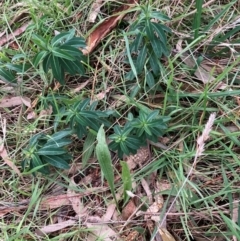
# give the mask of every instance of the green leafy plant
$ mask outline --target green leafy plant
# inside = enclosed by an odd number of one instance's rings
[[[67,71],[70,75],[79,74],[83,75],[85,72],[84,63],[86,62],[86,58],[83,54],[78,48],[84,48],[86,45],[84,39],[79,37],[74,37],[75,33],[74,29],[70,31],[58,34],[50,41],[49,38],[44,38],[36,34],[33,35],[32,40],[40,49],[41,51],[34,56],[33,62],[36,67],[41,64],[44,71],[46,73],[51,69],[54,78],[61,84],[65,84],[64,75]]]
[[[109,144],[109,148],[115,151],[117,151],[119,157],[122,158],[123,156],[123,154],[130,155],[131,153],[135,154],[142,144],[138,137],[135,135],[134,135],[131,133],[133,129],[132,127],[126,124],[125,126],[121,128],[119,125],[114,126],[114,134],[110,135],[109,138],[109,139],[113,141]]]
[[[146,140],[150,140],[157,143],[158,137],[162,136],[167,128],[167,126],[166,122],[168,122],[170,118],[168,117],[159,116],[159,110],[155,110],[150,113],[145,113],[144,111],[140,111],[138,118],[136,118],[131,121],[131,125],[134,129],[136,131],[136,135],[144,144]]]
[[[137,118],[132,118],[126,123],[124,127],[120,127],[119,125],[114,126],[114,134],[110,135],[109,139],[113,141],[110,143],[109,148],[118,152],[118,157],[122,158],[124,153],[126,155],[132,154],[130,153],[135,154],[140,147],[146,145],[148,139],[157,143],[158,137],[162,136],[167,128],[167,123],[170,119],[169,117],[159,116],[159,111],[156,110],[149,113],[147,113],[141,110]]]
[[[143,72],[144,68],[149,69],[151,68],[151,72],[155,75],[159,75],[161,71],[161,66],[160,59],[163,55],[168,57],[169,51],[167,45],[167,41],[166,32],[170,34],[171,30],[160,22],[171,20],[166,16],[157,11],[153,11],[153,9],[148,5],[145,6],[141,6],[141,13],[138,18],[138,19],[131,27],[128,34],[134,35],[134,40],[130,43],[129,48],[129,52],[127,48],[127,53],[128,59],[131,65],[132,69],[127,75],[127,79],[131,80],[135,77]],[[149,82],[151,86],[152,78],[152,74],[149,74],[149,71],[146,71],[147,79],[147,83]]]
[[[23,63],[19,61],[19,63],[15,63],[14,64],[15,60],[19,60],[19,58],[16,54],[16,56],[13,56],[12,61],[6,57],[5,58],[0,60],[0,76],[4,82],[12,84],[17,84],[17,78],[18,74],[23,75],[31,66],[28,64],[23,64]]]
[[[75,130],[75,132],[80,140],[83,136],[87,135],[88,131],[89,128],[95,130],[93,131],[98,131],[102,123],[103,124],[109,127],[110,123],[105,118],[109,116],[106,112],[96,110],[97,104],[97,102],[92,102],[94,103],[90,104],[90,99],[84,99],[86,100],[76,102],[71,106],[67,109],[63,107],[61,110],[60,119],[65,118],[65,123],[68,124],[69,122],[71,130]]]
[[[58,132],[57,132],[50,136],[49,135],[41,134],[34,135],[30,140],[27,148],[23,150],[24,157],[22,162],[22,166],[25,171],[25,169],[32,170],[41,172],[44,174],[49,174],[50,170],[49,171],[49,166],[53,166],[57,168],[64,169],[69,169],[69,162],[71,159],[71,155],[69,155],[67,150],[65,147],[73,141],[68,137],[72,134],[72,130],[63,130]]]

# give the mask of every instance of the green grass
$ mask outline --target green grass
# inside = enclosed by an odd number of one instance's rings
[[[160,228],[166,228],[176,240],[233,240],[234,235],[238,241],[240,224],[239,207],[239,175],[240,171],[239,150],[239,59],[239,27],[237,21],[239,14],[239,7],[237,1],[217,1],[207,2],[208,6],[202,7],[200,1],[149,1],[150,6],[159,10],[171,19],[165,25],[172,30],[171,34],[167,33],[167,44],[171,54],[161,58],[161,71],[154,73],[154,81],[148,76],[148,71],[154,68],[154,63],[147,62],[148,56],[139,71],[130,50],[134,36],[128,32],[139,15],[139,7],[127,14],[123,21],[106,36],[92,53],[88,56],[85,75],[65,75],[66,84],[54,90],[56,83],[51,72],[45,73],[42,68],[33,66],[33,59],[39,50],[33,43],[32,38],[33,33],[45,37],[55,31],[64,32],[74,29],[78,37],[86,37],[97,24],[111,15],[120,3],[111,2],[104,3],[95,23],[91,24],[87,21],[94,1],[77,1],[73,0],[51,1],[15,1],[9,0],[2,3],[0,10],[0,32],[12,33],[28,21],[32,26],[0,48],[0,58],[8,63],[14,56],[21,53],[21,64],[31,63],[31,67],[26,72],[18,74],[18,85],[1,83],[0,100],[7,97],[22,96],[30,98],[32,102],[36,99],[37,103],[31,111],[25,105],[1,108],[0,123],[6,122],[6,131],[1,129],[0,138],[4,138],[4,145],[10,159],[22,172],[21,178],[2,160],[0,168],[0,240],[89,240],[88,234],[95,232],[85,222],[88,217],[100,217],[100,223],[106,225],[120,237],[129,236],[136,229],[145,240],[153,240],[156,232],[148,229],[144,215],[139,217],[134,216],[127,221],[123,221],[118,218],[124,208],[123,204],[128,198],[124,192],[127,186],[135,196],[136,207],[145,212],[151,204],[142,185],[142,179],[146,180],[154,197],[160,192],[164,198],[163,208],[158,210],[158,216],[167,220]],[[79,138],[75,135],[71,136],[72,142],[67,149],[72,156],[69,170],[65,170],[50,168],[50,174],[46,176],[39,173],[32,175],[30,171],[21,169],[21,163],[30,139],[34,134],[42,133],[48,135],[67,127],[64,117],[56,128],[54,121],[63,104],[70,106],[86,98],[95,99],[99,93],[103,96],[96,106],[96,111],[114,112],[108,119],[111,125],[104,130],[107,137],[113,134],[113,125],[125,126],[126,118],[137,118],[139,110],[159,110],[160,115],[171,117],[165,134],[158,139],[158,143],[149,145],[150,158],[131,171],[131,182],[126,165],[127,174],[122,173],[123,164],[115,152],[111,151],[113,178],[106,175],[108,166],[103,171],[104,160],[98,161],[96,157],[97,130],[92,130],[87,137]],[[204,130],[209,117],[212,112],[216,112],[216,118],[202,155],[196,158],[197,140]],[[38,237],[35,231],[51,224],[59,224],[69,220],[76,220],[74,224]],[[76,207],[66,197],[69,190],[76,194],[86,209],[86,214],[82,219],[76,215]],[[64,195],[65,204],[55,208],[45,209],[41,207],[44,198]],[[215,80],[205,85],[194,73],[200,63],[209,75]],[[118,208],[111,219],[104,220],[103,217],[110,206],[115,204],[114,199],[118,200]],[[184,59],[189,53],[193,59],[192,68]],[[131,69],[134,73],[133,80],[128,80],[126,76]],[[31,119],[27,118],[29,112],[34,112],[37,116]],[[53,108],[53,112],[46,112],[50,104]],[[87,81],[86,85],[78,91],[74,91]],[[124,62],[127,56],[132,56],[128,63]],[[146,6],[146,1],[140,1],[140,6]],[[15,43],[17,49],[12,48],[11,41]],[[12,210],[2,216],[7,208]],[[174,199],[173,209],[168,210]],[[57,97],[62,95],[62,104]],[[72,177],[77,185],[72,186]],[[153,228],[160,226],[153,222]],[[158,182],[162,188],[157,188]],[[192,167],[192,173],[188,176]]]

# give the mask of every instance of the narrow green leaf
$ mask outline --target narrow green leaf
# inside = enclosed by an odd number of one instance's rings
[[[124,39],[126,43],[126,48],[127,54],[131,68],[134,75],[138,82],[138,80],[137,71],[133,62],[129,47],[129,42],[126,34],[124,34]],[[139,82],[138,85],[140,85]]]
[[[32,41],[39,46],[45,50],[47,50],[47,44],[48,46],[47,40],[40,36],[36,34],[33,34],[32,37]]]
[[[0,75],[5,82],[11,83],[15,83],[15,84],[17,83],[16,78],[12,73],[11,71],[6,70],[2,68],[0,68]]]
[[[65,83],[64,77],[64,73],[62,67],[62,65],[61,67],[59,61],[58,57],[52,56],[51,61],[51,66],[53,74],[54,77],[58,80],[60,84],[64,85]]]
[[[33,63],[36,68],[42,60],[46,57],[47,53],[47,51],[42,51],[40,52],[36,55],[35,56],[33,60]]]
[[[75,37],[65,42],[62,46],[71,46],[77,48],[85,48],[86,46],[85,40],[83,38],[77,37]]]
[[[131,45],[130,48],[130,52],[132,52],[130,53],[135,52],[139,49],[141,44],[142,44],[143,40],[143,35],[140,33],[138,33],[135,40],[134,41]]]
[[[165,34],[163,28],[162,30],[162,25],[161,25],[157,23],[151,22],[152,27],[155,31],[159,37],[163,45],[166,45],[167,43],[166,35]]]
[[[99,162],[101,169],[108,183],[112,194],[114,198],[117,205],[119,205],[118,204],[115,193],[114,178],[114,172],[112,164],[111,157],[106,140],[105,133],[102,125],[99,130],[97,136],[97,140],[98,142],[96,146],[96,152],[97,158]]]
[[[83,168],[85,167],[93,152],[95,147],[95,144],[94,143],[96,139],[96,135],[92,134],[94,133],[88,132],[88,134],[84,142],[83,149],[82,160],[82,164]]]
[[[147,85],[148,85],[151,90],[155,85],[155,80],[151,72],[152,71],[147,71],[147,74],[145,76]]]
[[[136,69],[138,74],[140,74],[143,70],[146,60],[147,54],[147,48],[145,44],[142,49],[141,49],[137,58],[136,65]]]
[[[64,51],[61,49],[57,47],[54,47],[52,50],[52,52],[53,56],[54,56],[64,59],[72,61],[75,61],[76,60],[75,57],[71,56],[70,54],[65,51]]]
[[[78,61],[71,61],[64,59],[66,60],[62,59],[59,59],[60,66],[61,65],[64,69],[64,70],[68,72],[72,75],[76,74],[77,73],[83,75],[85,74],[85,69],[83,65],[80,61],[76,60]]]
[[[122,167],[122,177],[124,193],[124,203],[126,203],[128,201],[129,197],[126,192],[127,191],[131,191],[132,189],[132,180],[130,170],[127,163],[124,161],[120,161],[120,163]]]
[[[45,147],[54,148],[63,147],[70,144],[71,142],[72,144],[72,140],[68,138],[64,138],[59,140],[55,140],[47,141],[47,143],[43,146]]]
[[[193,24],[194,36],[194,40],[198,38],[199,36],[199,30],[201,23],[202,10],[203,0],[196,0],[196,8],[197,10],[195,14]]]
[[[204,29],[203,32],[208,32],[211,27],[220,20],[221,17],[228,11],[230,7],[236,3],[236,0],[235,1],[231,1],[229,4],[225,5],[224,9],[217,14],[208,24]]]
[[[236,236],[236,240],[240,240],[240,227],[231,219],[226,216],[221,211],[219,212],[224,222],[228,228],[231,232],[231,236],[232,235]]]
[[[64,32],[62,33],[61,33],[55,36],[51,41],[51,45],[54,47],[64,42],[64,40],[66,40],[70,33],[68,32]]]
[[[52,155],[59,155],[63,154],[67,152],[65,149],[59,148],[54,148],[46,146],[45,148],[45,146],[43,147],[42,148],[38,150],[37,154],[40,155],[45,155],[43,156]]]
[[[150,65],[152,69],[154,74],[157,75],[159,74],[160,70],[159,61],[154,52],[152,52],[149,58]]]
[[[37,171],[38,171],[44,174],[49,174],[49,170],[47,166],[45,166],[47,165],[43,163],[40,158],[37,154],[33,154],[32,157],[30,164],[30,168],[31,170],[34,169]]]
[[[146,27],[145,28],[147,36],[150,41],[154,38],[154,31],[150,20],[148,18],[146,21]]]
[[[52,54],[50,53],[48,53],[45,57],[42,63],[42,66],[45,73],[47,73],[49,69],[52,59]]]
[[[55,133],[48,138],[50,138],[49,141],[55,140],[54,141],[60,140],[65,137],[69,136],[74,132],[70,129],[66,129]]]
[[[160,42],[156,36],[155,36],[150,40],[151,42],[151,44],[153,49],[155,53],[158,58],[161,58],[162,54],[162,51]]]
[[[223,130],[227,137],[229,137],[233,142],[234,143],[239,146],[240,146],[240,142],[238,138],[238,134],[236,137],[236,134],[234,132],[230,132],[225,126],[219,123],[220,128]]]
[[[79,60],[83,58],[84,58],[84,56],[82,52],[78,49],[75,47],[74,47],[67,45],[63,45],[59,46],[59,49],[64,50],[64,52],[66,52],[70,55],[74,56],[79,57]]]
[[[69,169],[70,167],[69,165],[65,160],[58,156],[44,156],[42,157],[44,161],[50,164],[55,167],[62,169]]]
[[[152,11],[150,15],[152,19],[153,18],[157,19],[161,21],[165,21],[172,20],[167,16],[162,14],[158,11]]]

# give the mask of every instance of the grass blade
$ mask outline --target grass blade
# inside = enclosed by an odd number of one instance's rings
[[[197,11],[195,15],[193,24],[194,36],[194,40],[198,38],[199,36],[199,30],[201,22],[202,9],[203,1],[201,0],[196,0],[196,7]]]

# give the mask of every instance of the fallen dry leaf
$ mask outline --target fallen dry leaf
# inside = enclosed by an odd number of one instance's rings
[[[85,81],[85,82],[81,84],[77,87],[75,89],[71,90],[71,93],[76,93],[83,89],[89,82],[89,80]]]
[[[0,156],[1,156],[5,164],[7,164],[17,175],[21,177],[22,176],[20,171],[17,166],[13,163],[9,157],[7,152],[5,148],[5,146],[1,152],[0,151]],[[0,137],[0,142],[2,142],[1,138]]]
[[[98,101],[104,99],[105,98],[107,93],[112,89],[114,88],[112,87],[108,87],[107,89],[101,92],[95,96],[94,95],[94,100],[97,100],[95,101],[99,100]]]
[[[36,112],[32,111],[29,113],[28,112],[27,119],[29,120],[38,118],[37,117],[37,116]]]
[[[14,31],[13,33],[9,34],[6,36],[1,38],[0,41],[0,46],[2,46],[8,42],[9,41],[20,35],[24,32],[25,32],[25,31],[30,24],[30,22],[29,22],[27,23],[26,23],[19,28]]]
[[[0,102],[0,107],[5,108],[11,107],[18,106],[23,104],[30,108],[31,108],[31,101],[28,97],[24,97],[19,96],[15,97],[9,97],[3,98]]]
[[[0,135],[0,155],[2,158],[5,164],[6,164],[17,174],[21,177],[22,176],[21,173],[15,164],[11,161],[9,157],[6,149],[4,145],[4,143],[6,135],[6,119],[4,118],[2,119],[0,114],[1,124],[2,131],[3,135],[3,139]]]
[[[124,157],[124,159],[127,163],[130,170],[132,170],[136,168],[138,166],[143,166],[149,159],[149,151],[147,147],[140,147],[142,148],[138,149],[137,153],[133,155],[131,155]]]
[[[139,0],[128,0],[127,4],[122,5],[120,8],[118,8],[114,15],[110,17],[101,23],[88,37],[86,43],[87,41],[87,47],[84,49],[82,49],[83,54],[87,55],[93,51],[101,40],[114,28],[115,28],[120,20],[126,15],[126,11],[134,6],[135,6],[138,1]]]
[[[61,207],[65,205],[70,205],[70,203],[69,198],[67,194],[63,194],[61,195],[46,197],[41,201],[39,208],[41,210],[46,210],[55,209]]]
[[[123,220],[128,220],[130,216],[131,216],[136,212],[137,208],[134,201],[132,200],[134,199],[130,199],[126,206],[124,207],[122,211],[122,215],[121,215]]]
[[[77,195],[75,191],[73,191],[73,188],[77,186],[77,185],[74,180],[75,179],[71,178],[71,183],[70,181],[69,187],[67,191],[67,195],[70,202],[72,206],[74,211],[75,211],[78,216],[83,216],[85,214],[86,210],[80,197],[78,196]]]
[[[100,11],[100,10],[103,0],[96,0],[93,4],[91,10],[88,21],[92,23],[94,23],[98,14]]]
[[[108,205],[106,213],[104,214],[102,218],[103,220],[103,221],[107,222],[105,221],[110,221],[116,209],[116,204],[114,203],[109,205]]]
[[[209,83],[214,81],[215,78],[208,72],[201,67],[201,65],[200,64],[194,74],[194,75],[205,84]],[[190,54],[184,53],[180,55],[180,57],[185,64],[191,68],[194,68],[196,64],[196,62],[194,58],[190,55]],[[176,49],[179,53],[183,52],[182,45],[182,40],[179,40],[176,46]]]
[[[162,239],[162,241],[175,241],[175,238],[169,233],[167,229],[163,228],[159,228],[159,233]]]
[[[50,104],[48,109],[41,110],[39,114],[39,117],[46,116],[50,116],[52,113],[52,107]]]
[[[100,240],[109,241],[113,241],[112,236],[114,239],[115,240],[121,240],[118,234],[106,224],[102,223],[101,224],[102,220],[101,218],[96,216],[91,216],[93,217],[88,217],[88,220],[91,220],[92,218],[93,222],[92,223],[88,222],[86,222],[86,226],[91,230],[91,235],[90,233],[87,239],[89,241],[94,241],[98,239]]]
[[[67,220],[69,221],[60,222],[62,223],[51,224],[36,230],[35,233],[40,236],[45,236],[45,234],[46,234],[58,231],[70,226],[73,226],[76,222],[76,220]]]
[[[13,207],[0,207],[0,217],[2,217],[9,213],[12,213],[23,209],[27,209],[27,206],[15,206]]]

